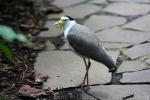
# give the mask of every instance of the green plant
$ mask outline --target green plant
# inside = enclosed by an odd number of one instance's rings
[[[31,41],[28,39],[27,38],[25,35],[16,33],[12,28],[4,25],[0,25],[0,38],[1,36],[3,40],[7,42],[11,42],[11,43],[15,40],[17,40],[21,42],[26,44],[27,45],[31,47],[32,45]],[[6,44],[1,41],[0,42],[0,52],[4,54],[9,60],[12,60],[14,57],[13,53],[11,49],[12,48],[9,48]]]
[[[0,42],[0,52],[4,54],[5,56],[6,57],[10,60],[12,60],[14,57],[12,50],[6,45],[4,43]]]
[[[24,35],[19,33],[16,33],[12,28],[5,25],[0,25],[0,37],[1,37],[8,42],[14,42],[12,41],[17,40],[26,44],[29,46],[32,46],[32,44],[30,40]]]
[[[10,97],[6,95],[1,94],[0,96],[0,100],[12,100],[11,97]]]

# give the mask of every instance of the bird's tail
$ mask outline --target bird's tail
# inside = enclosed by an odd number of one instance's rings
[[[106,48],[103,48],[104,52],[103,50],[103,64],[107,66],[109,68],[109,72],[115,72],[117,68],[116,65],[116,64],[112,57],[111,58],[111,54],[110,56],[105,49]]]

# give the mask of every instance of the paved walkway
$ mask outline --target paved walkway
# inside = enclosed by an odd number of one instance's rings
[[[48,16],[49,22],[48,20],[45,26],[49,27],[49,31],[42,32],[39,37],[45,38],[49,38],[60,34],[59,30],[51,25],[63,15],[68,15],[74,18],[80,23],[88,27],[95,32],[97,36],[102,42],[103,46],[106,47],[109,52],[113,57],[117,63],[118,67],[117,72],[113,76],[109,73],[107,68],[103,65],[92,60],[92,66],[90,72],[90,84],[102,84],[100,85],[92,86],[90,91],[89,91],[92,96],[86,93],[82,93],[82,99],[96,100],[97,97],[103,100],[150,100],[150,86],[149,88],[150,80],[150,19],[150,0],[54,0],[52,3],[64,9],[64,12],[60,14],[52,14]],[[59,88],[58,89],[78,86],[82,81],[83,77],[85,73],[85,68],[82,59],[70,51],[65,50],[69,48],[66,44],[59,49],[61,50],[56,50],[54,46],[50,42],[46,42],[47,45],[49,45],[47,49],[39,54],[39,56],[35,65],[35,69],[39,72],[50,76],[49,80],[45,84],[45,86],[49,86],[53,89]],[[110,85],[103,85],[108,84]]]

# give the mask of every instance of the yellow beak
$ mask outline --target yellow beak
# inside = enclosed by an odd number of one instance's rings
[[[61,30],[64,30],[64,22],[61,20],[60,20],[55,23],[54,24],[54,25],[58,25]]]

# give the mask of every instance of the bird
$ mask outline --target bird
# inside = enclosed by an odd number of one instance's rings
[[[88,74],[91,64],[91,63],[90,59],[94,60],[103,64],[107,67],[108,67],[110,73],[111,72],[115,72],[117,67],[116,68],[116,64],[112,57],[110,56],[106,50],[102,45],[102,44],[96,35],[87,27],[76,22],[73,17],[67,16],[62,16],[59,21],[58,21],[53,25],[58,25],[61,30],[62,30],[64,34],[64,38],[65,38],[71,50],[76,54],[81,57],[82,57],[86,67],[86,71],[82,84],[80,84],[84,87],[88,87],[85,89],[89,90],[90,89],[89,82],[89,78],[88,80],[89,75]]]

